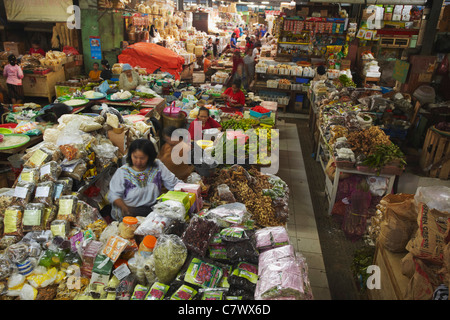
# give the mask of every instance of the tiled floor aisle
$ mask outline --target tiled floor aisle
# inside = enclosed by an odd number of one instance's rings
[[[280,163],[278,176],[286,182],[290,189],[289,212],[289,220],[287,226],[291,242],[297,251],[303,254],[308,265],[309,271],[309,277],[315,300],[329,300],[331,299],[318,233],[304,164],[297,128],[295,124],[290,124],[279,120],[276,125],[280,132]]]

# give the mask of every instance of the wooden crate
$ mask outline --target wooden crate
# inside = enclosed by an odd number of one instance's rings
[[[423,171],[428,172],[428,176],[434,178],[439,178],[445,180],[450,179],[450,137],[438,132],[434,127],[428,129],[425,139],[420,160],[420,165]]]
[[[380,289],[374,289],[368,290],[368,295],[371,300],[404,300],[405,295],[410,279],[402,274],[401,260],[407,253],[392,253],[379,244],[377,244],[373,264],[380,268]]]

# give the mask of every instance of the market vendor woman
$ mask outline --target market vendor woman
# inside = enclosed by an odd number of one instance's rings
[[[110,188],[108,198],[112,206],[111,217],[120,222],[124,216],[147,216],[151,211],[151,207],[157,202],[157,198],[161,195],[163,185],[167,190],[173,190],[176,184],[182,182],[171,172],[167,168],[161,161],[157,159],[157,153],[153,144],[150,140],[144,139],[137,139],[131,143],[126,160],[127,163],[119,168],[113,176],[110,182]]]
[[[222,95],[220,96],[226,100],[226,102],[227,106],[231,108],[236,108],[238,112],[239,111],[242,112],[245,104],[245,96],[241,89],[241,84],[242,84],[240,80],[235,80],[230,88],[226,89]]]
[[[120,74],[119,81],[119,89],[122,90],[127,91],[136,90],[136,89],[139,85],[143,84],[143,82],[137,72],[133,70],[130,64],[124,64],[122,67],[122,73]]]
[[[199,124],[201,123],[201,130],[213,129],[216,128],[220,131],[222,130],[222,126],[215,120],[210,116],[209,110],[205,107],[201,107],[199,110],[197,117],[194,121],[192,121],[189,127],[189,132],[191,140],[196,140],[195,137],[195,129],[196,125],[200,128]]]

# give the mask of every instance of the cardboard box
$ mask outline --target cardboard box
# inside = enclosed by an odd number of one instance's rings
[[[16,56],[17,57],[18,56],[26,53],[25,46],[25,44],[21,42],[3,42],[4,49],[5,50],[3,51],[10,52]]]

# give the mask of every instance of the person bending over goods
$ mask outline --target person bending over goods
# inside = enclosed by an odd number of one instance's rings
[[[107,197],[112,205],[111,217],[120,222],[124,216],[147,216],[151,211],[151,207],[157,202],[157,198],[161,195],[163,185],[167,190],[173,190],[176,184],[181,182],[161,161],[157,159],[157,153],[152,141],[145,139],[137,139],[131,143],[126,160],[126,164],[120,167],[114,174],[110,182],[110,190]]]

